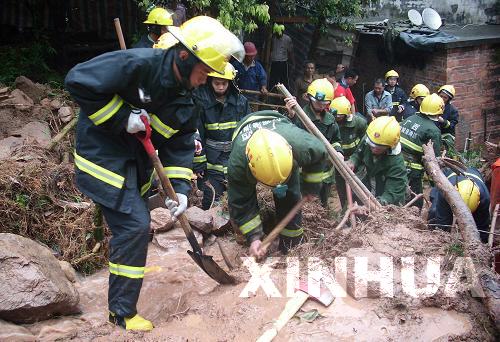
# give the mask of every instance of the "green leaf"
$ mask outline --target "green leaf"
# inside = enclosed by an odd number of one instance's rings
[[[323,317],[319,312],[317,309],[313,309],[309,311],[296,314],[295,317],[299,318],[301,322],[304,322],[311,323],[318,318]]]

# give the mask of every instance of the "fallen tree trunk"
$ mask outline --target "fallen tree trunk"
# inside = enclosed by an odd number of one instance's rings
[[[458,228],[464,243],[464,253],[473,260],[482,290],[483,290],[482,299],[491,317],[495,324],[496,328],[500,330],[500,277],[491,270],[492,259],[492,255],[485,245],[481,243],[478,230],[472,215],[469,209],[454,186],[448,180],[446,176],[442,172],[433,150],[433,142],[423,145],[424,155],[423,159],[426,171],[429,176],[435,182],[435,186],[441,191],[451,208],[458,224]]]

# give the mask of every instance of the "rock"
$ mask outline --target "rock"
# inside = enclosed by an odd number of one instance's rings
[[[34,121],[27,124],[20,130],[14,132],[11,134],[15,136],[19,136],[27,140],[32,140],[36,141],[39,145],[44,147],[48,145],[51,139],[51,135],[50,130],[48,123],[38,121]]]
[[[193,229],[196,229],[206,233],[210,233],[213,228],[213,218],[211,213],[200,208],[195,206],[191,206],[193,207],[188,208],[185,213],[187,218]]]
[[[6,233],[0,233],[0,284],[0,318],[17,323],[30,323],[50,318],[55,315],[67,315],[79,312],[78,306],[79,300],[78,293],[61,268],[58,261],[52,254],[51,250],[29,239],[17,235]]]
[[[27,329],[21,326],[16,325],[2,320],[0,320],[0,341],[20,341],[27,342],[36,341],[36,337]]]
[[[24,92],[29,98],[36,102],[40,101],[46,94],[46,87],[38,83],[35,83],[26,77],[24,76],[18,76],[15,81],[15,87],[20,90]]]
[[[51,109],[50,103],[51,105],[51,100],[49,98],[45,98],[40,101],[40,105],[48,109]]]
[[[74,112],[72,108],[67,106],[63,106],[65,107],[61,107],[58,111],[58,115],[62,122],[66,123],[67,122],[71,121],[71,120],[74,116]]]
[[[16,149],[22,146],[23,144],[24,139],[20,137],[9,137],[4,139],[0,140],[0,160],[3,159],[9,158],[14,153]]]
[[[224,212],[221,207],[216,206],[209,210],[212,216],[213,220],[213,231],[216,232],[222,232],[230,228],[231,227],[229,218],[229,214]]]
[[[192,249],[186,237],[182,228],[176,225],[176,227],[167,232],[160,233],[154,235],[153,243],[157,245],[162,248],[169,250],[188,249]],[[203,241],[202,234],[196,231],[193,231],[196,238],[201,247]]]
[[[75,283],[77,279],[77,275],[76,272],[69,262],[63,260],[59,260],[59,264],[64,273],[66,277],[70,282]]]
[[[18,89],[14,89],[10,94],[11,98],[7,99],[4,103],[15,104],[16,108],[21,110],[30,108],[34,105],[34,101],[29,97],[22,91]]]
[[[172,221],[171,215],[169,210],[165,208],[157,208],[151,211],[151,230],[157,232],[164,232],[169,230],[174,227],[174,221]]]
[[[59,110],[62,106],[62,104],[60,100],[56,99],[55,99],[50,102],[50,106],[52,110]]]

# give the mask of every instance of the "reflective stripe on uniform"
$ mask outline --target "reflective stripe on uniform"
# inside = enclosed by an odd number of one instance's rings
[[[137,279],[144,278],[144,275],[145,267],[141,267],[122,265],[109,262],[109,270],[111,274],[113,274],[130,278]]]
[[[323,172],[323,175],[322,180],[328,179],[328,178],[332,177],[334,173],[333,169],[331,169],[328,171]]]
[[[237,122],[235,121],[231,122],[217,123],[205,124],[205,128],[208,130],[219,130],[232,129],[237,127]]]
[[[422,164],[406,161],[405,162],[406,166],[412,168],[410,169],[422,170],[424,169],[423,165],[420,165]]]
[[[256,215],[256,216],[244,224],[240,226],[240,231],[243,233],[241,234],[246,234],[258,227],[258,226],[262,224],[261,219],[259,214]]]
[[[220,172],[227,173],[227,168],[220,164],[215,164],[207,163],[207,170],[214,170]]]
[[[191,181],[191,180],[193,173],[191,169],[183,167],[175,167],[171,166],[171,167],[163,167],[164,173],[168,178],[185,179],[189,181]]]
[[[341,144],[338,142],[334,142],[336,143],[332,143],[332,147],[335,148],[341,147]]]
[[[455,136],[450,133],[444,133],[444,135],[443,133],[441,137],[442,139],[442,140],[450,138],[454,143],[455,141]]]
[[[444,127],[445,128],[449,128],[450,126],[450,121],[446,120],[445,119],[446,123]]]
[[[124,102],[118,95],[114,95],[110,102],[98,111],[93,114],[89,116],[90,120],[96,125],[100,125],[109,119],[115,114],[116,114]]]
[[[324,176],[324,172],[308,173],[302,172],[304,182],[313,183],[318,183],[322,182]]]
[[[196,163],[202,163],[207,161],[206,155],[201,155],[203,156],[197,156],[193,158],[193,162]]]
[[[113,186],[121,189],[123,187],[125,178],[122,176],[106,169],[88,160],[77,154],[76,150],[74,153],[75,163],[78,169],[106,183]]]
[[[303,228],[295,229],[288,229],[284,228],[280,233],[280,235],[286,236],[289,237],[297,237],[302,235],[303,233]]]
[[[156,131],[163,136],[168,139],[178,132],[178,130],[176,130],[169,126],[163,123],[156,115],[152,114],[151,117],[151,127]]]
[[[418,146],[418,145],[410,141],[403,137],[401,137],[400,140],[401,144],[402,144],[407,147],[418,152],[423,152],[423,150],[422,146]]]
[[[471,177],[481,182],[483,182],[483,180],[477,175],[472,173],[464,172],[464,175],[467,176]],[[453,172],[451,174],[446,177],[449,179],[454,176],[457,176],[457,174]]]
[[[143,195],[151,188],[153,179],[155,174],[155,170],[153,170],[149,178],[148,182],[143,185],[142,184],[141,190],[140,192],[141,196],[145,196]]]
[[[400,102],[392,102],[392,105],[395,106],[399,106]]]
[[[360,138],[355,139],[352,143],[348,144],[343,144],[341,145],[343,149],[350,149],[355,147],[359,144],[360,140]]]

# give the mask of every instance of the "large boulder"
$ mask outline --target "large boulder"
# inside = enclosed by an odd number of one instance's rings
[[[14,234],[0,233],[0,283],[0,319],[20,323],[30,323],[46,319],[56,315],[63,315],[78,313],[79,294],[67,278],[58,261],[47,247],[28,239]]]
[[[22,91],[18,89],[14,89],[10,94],[10,98],[5,101],[5,103],[10,104],[16,105],[16,108],[20,110],[31,109],[35,102]]]
[[[185,214],[192,228],[200,231],[206,233],[210,233],[213,228],[213,218],[211,213],[200,208],[195,206],[192,206],[185,211]]]
[[[34,141],[43,147],[47,146],[51,140],[51,132],[48,123],[39,121],[34,121],[28,123],[22,128],[11,133],[14,136],[19,136],[25,139],[25,143],[29,143],[32,141]]]
[[[38,83],[35,83],[26,77],[24,76],[18,76],[15,81],[15,87],[22,91],[34,101],[37,102],[41,100],[45,96],[46,92],[46,87]]]
[[[164,232],[169,230],[173,228],[175,222],[173,221],[169,210],[165,208],[157,208],[153,210],[152,209],[151,213],[151,221],[150,230],[157,232]]]

